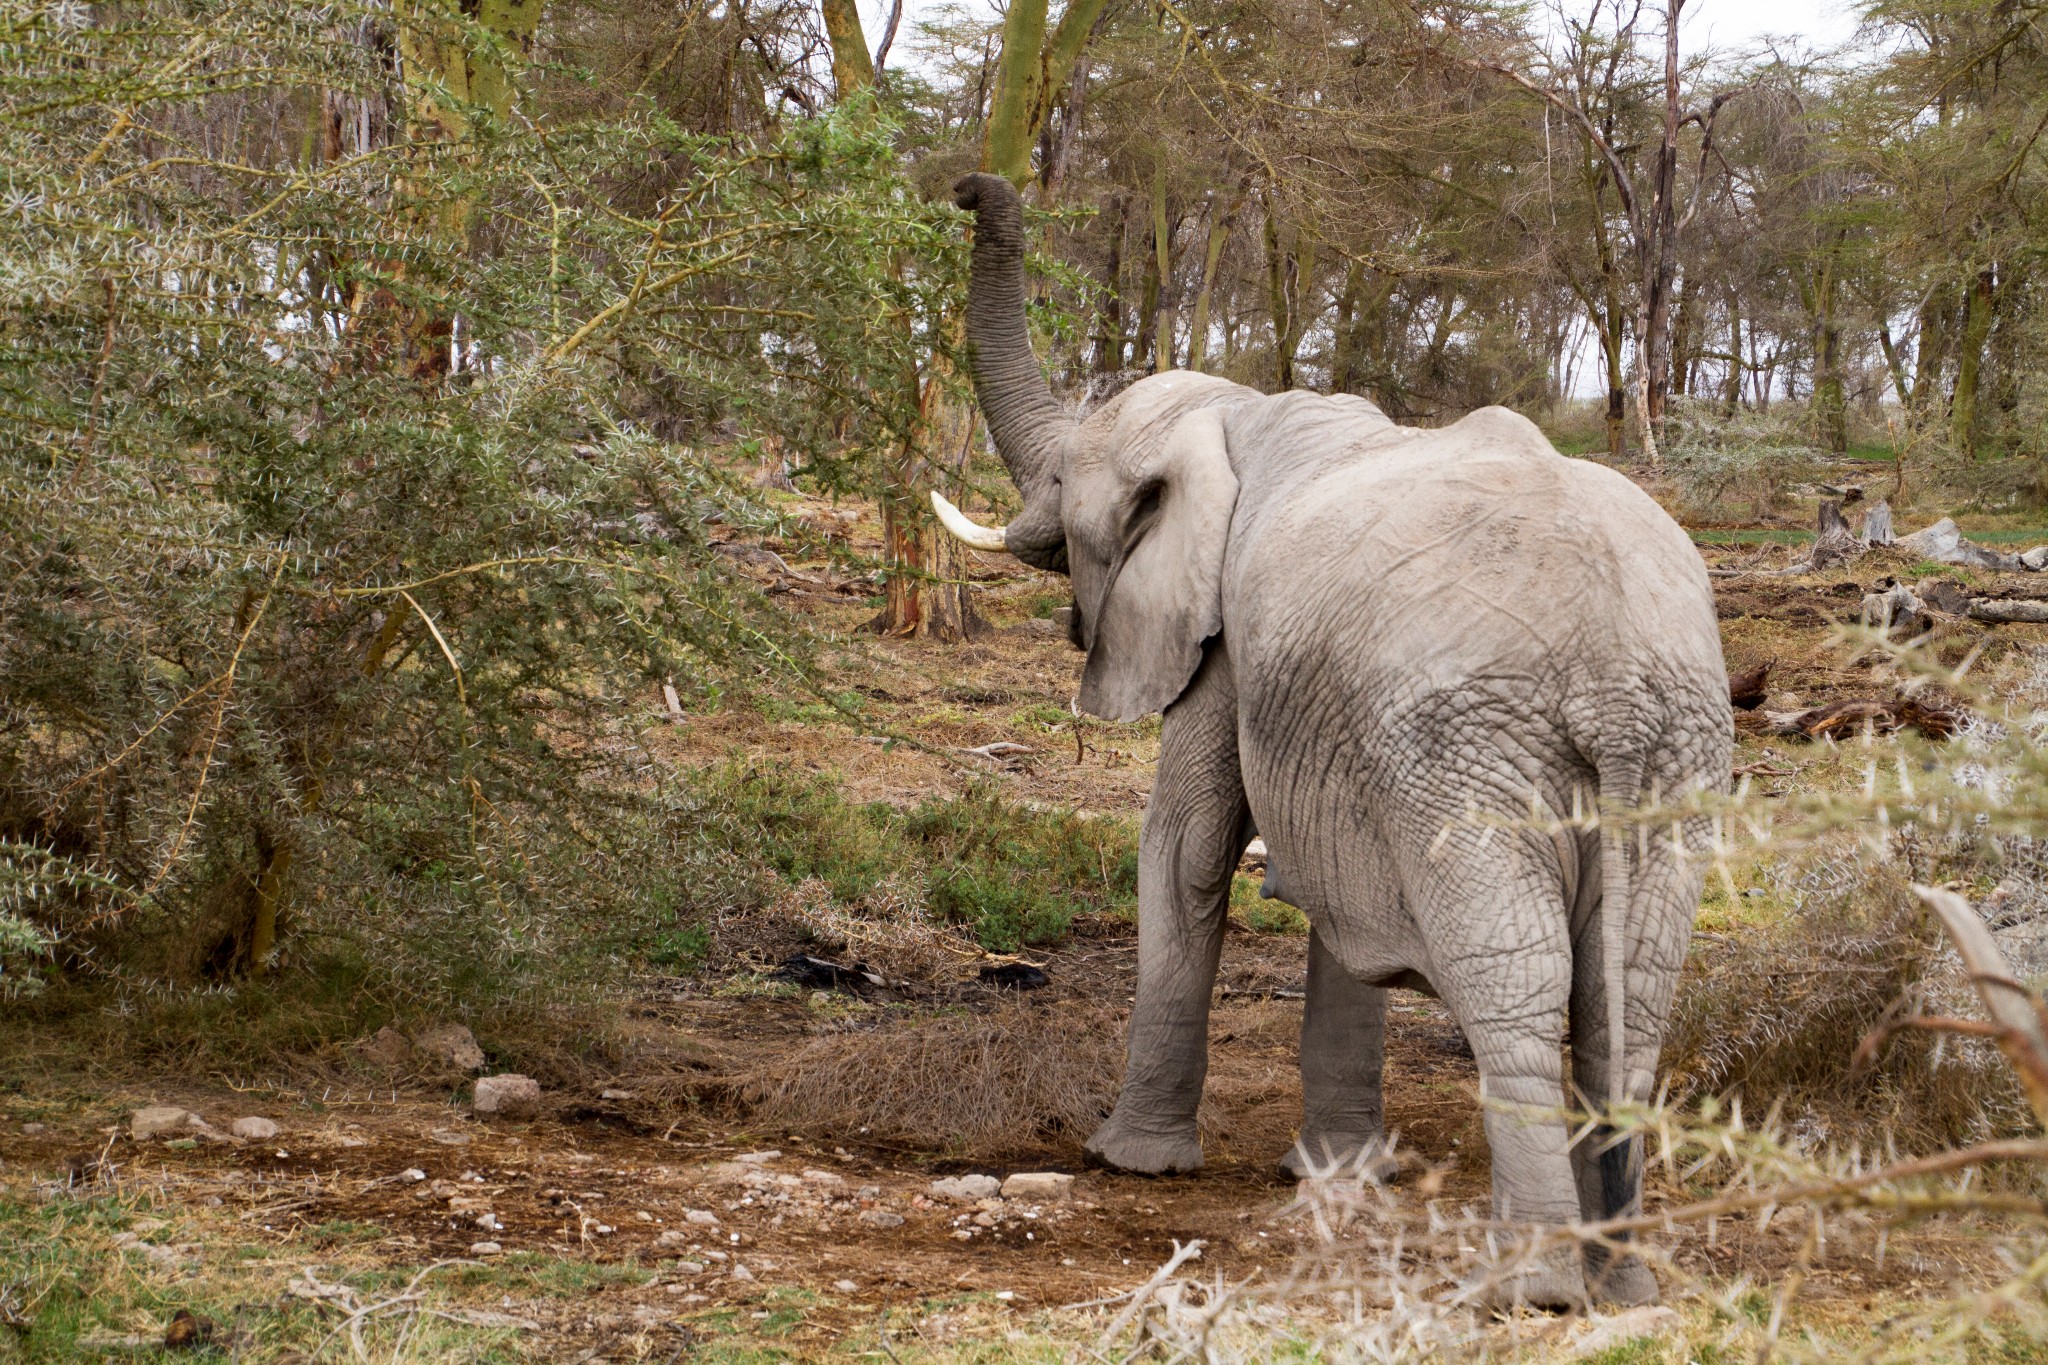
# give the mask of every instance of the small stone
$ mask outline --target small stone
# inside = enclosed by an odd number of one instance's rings
[[[802,1179],[812,1183],[835,1187],[845,1185],[844,1177],[832,1172],[818,1169],[807,1169],[802,1172]]]
[[[20,1130],[24,1136],[36,1136],[44,1134],[48,1131],[47,1124],[32,1121],[23,1123]]]
[[[609,1224],[598,1223],[591,1230],[598,1235],[611,1235],[617,1230]]]
[[[996,1224],[996,1218],[988,1212],[980,1212],[975,1215],[972,1221],[977,1226],[984,1228],[993,1228]]]
[[[855,1293],[859,1287],[852,1280],[842,1279],[834,1282],[835,1290],[842,1293]]]
[[[366,1061],[386,1069],[395,1069],[405,1065],[412,1057],[412,1044],[400,1031],[387,1024],[370,1038],[357,1045],[357,1049]]]
[[[901,1227],[905,1221],[903,1216],[890,1210],[878,1209],[863,1210],[858,1216],[858,1221],[865,1225],[882,1229],[890,1229]]]
[[[469,1249],[471,1255],[486,1257],[502,1254],[503,1249],[500,1243],[493,1241],[479,1241],[471,1245]]]
[[[674,1268],[678,1273],[694,1275],[702,1273],[706,1268],[704,1263],[694,1260],[684,1259],[676,1262]]]
[[[992,1175],[971,1174],[957,1177],[935,1180],[928,1188],[932,1198],[967,1203],[996,1195],[1002,1186]]]
[[[425,1031],[413,1038],[413,1046],[423,1054],[466,1072],[479,1071],[485,1064],[485,1057],[468,1027],[458,1024],[444,1024]]]
[[[670,1229],[659,1233],[655,1241],[656,1248],[675,1248],[687,1245],[689,1235],[680,1230]]]
[[[961,1241],[970,1241],[974,1234],[966,1228],[953,1230],[952,1236],[954,1240]]]
[[[654,1220],[653,1215],[645,1211],[636,1211],[635,1216],[636,1221],[644,1223],[652,1223]]]
[[[148,1106],[134,1112],[131,1118],[131,1134],[137,1140],[146,1140],[171,1133],[188,1130],[199,1117],[189,1111],[175,1106]]]
[[[708,1226],[718,1226],[719,1220],[715,1214],[709,1211],[692,1209],[686,1212],[685,1221],[690,1224]]]
[[[279,1126],[273,1121],[267,1118],[258,1116],[246,1116],[233,1121],[229,1130],[235,1137],[252,1141],[268,1141],[277,1137],[280,1131]]]
[[[1020,1173],[1011,1174],[1001,1185],[1001,1195],[1007,1199],[1018,1199],[1044,1203],[1062,1201],[1070,1196],[1075,1178],[1070,1174],[1051,1172]]]
[[[400,1173],[400,1179],[410,1183],[417,1183],[427,1179],[426,1173],[422,1170],[417,1168],[408,1168]]]
[[[480,1229],[486,1231],[497,1231],[502,1230],[503,1226],[494,1212],[486,1211],[475,1218],[474,1223]]]
[[[2031,548],[2017,556],[2022,566],[2029,571],[2038,572],[2048,569],[2048,545]]]
[[[763,1150],[740,1155],[735,1159],[739,1162],[752,1165],[759,1165],[769,1163],[780,1159],[782,1155],[781,1150]]]
[[[537,1081],[514,1072],[479,1079],[474,1086],[473,1106],[476,1113],[486,1116],[517,1119],[533,1117],[539,1110],[541,1091]]]
[[[750,1270],[742,1264],[735,1263],[729,1272],[732,1279],[744,1282],[752,1282],[757,1278]]]
[[[627,1090],[612,1088],[602,1090],[600,1098],[604,1100],[617,1102],[630,1101],[636,1098],[635,1093]]]

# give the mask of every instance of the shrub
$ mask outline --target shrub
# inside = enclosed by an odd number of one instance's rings
[[[1663,455],[1677,482],[1681,515],[1689,521],[1764,520],[1778,510],[1787,487],[1811,475],[1821,454],[1806,442],[1799,411],[1788,406],[1761,412],[1744,408],[1728,414],[1714,404],[1674,401],[1668,412]]]
[[[403,8],[345,4],[308,14],[210,1],[182,7],[14,7],[0,23],[13,62],[0,153],[9,168],[9,230],[0,236],[0,594],[0,966],[10,994],[54,973],[93,974],[135,992],[183,989],[352,960],[386,1009],[408,1000],[506,998],[619,947],[608,925],[667,895],[676,836],[633,768],[620,711],[667,679],[687,693],[804,676],[802,639],[709,552],[712,536],[777,524],[717,460],[718,443],[770,429],[796,454],[895,430],[915,327],[874,324],[921,315],[956,279],[958,261],[923,240],[933,213],[904,191],[887,123],[857,109],[742,136],[695,136],[646,107],[555,122],[463,107],[389,55]],[[760,324],[763,306],[808,317],[800,343]],[[328,109],[355,144],[324,150]]]

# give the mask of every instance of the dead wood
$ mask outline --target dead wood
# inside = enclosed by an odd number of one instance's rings
[[[2011,572],[2023,568],[2017,556],[1998,552],[1965,539],[1951,518],[1944,517],[1929,527],[1901,538],[1896,543],[1897,547],[1921,558],[1936,562]]]
[[[2048,1014],[2040,1000],[2020,983],[2002,955],[1989,928],[1963,897],[1945,889],[1916,885],[1912,889],[1934,911],[1962,960],[1996,1029],[1998,1043],[2021,1080],[2038,1117],[2048,1122]]]
[[[1862,554],[1865,548],[1864,542],[1849,529],[1840,501],[1827,501],[1819,504],[1816,535],[1806,558],[1777,571],[1781,575],[1790,576],[1822,571],[1836,567]]]
[[[1770,658],[1751,669],[1739,674],[1730,674],[1729,687],[1731,706],[1741,710],[1754,710],[1766,699],[1769,674],[1775,663],[1775,658]]]
[[[1966,614],[1973,619],[1995,624],[2014,623],[2048,623],[2048,602],[2036,599],[2010,599],[1976,598],[1967,603]]]
[[[1959,712],[1927,704],[1912,698],[1893,700],[1867,698],[1846,700],[1798,712],[1765,712],[1764,717],[1770,734],[1814,740],[1852,737],[1866,728],[1876,734],[1889,734],[1901,729],[1912,729],[1930,739],[1946,739],[1959,730],[1963,717]]]
[[[1889,578],[1879,580],[1872,592],[1864,597],[1861,604],[1861,625],[1889,636],[1895,633],[1909,637],[1920,635],[1933,626],[1923,604],[1910,587]]]
[[[1880,500],[1865,513],[1860,538],[1866,546],[1879,547],[1888,547],[1894,544],[1895,539],[1892,522],[1892,515],[1888,501]]]

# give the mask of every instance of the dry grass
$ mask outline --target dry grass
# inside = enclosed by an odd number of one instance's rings
[[[1831,1131],[1885,1132],[1914,1147],[1948,1145],[2023,1131],[2032,1122],[2020,1092],[1995,1049],[1984,1043],[1915,1033],[1892,1036],[1868,1070],[1852,1063],[1860,1043],[1872,1032],[1926,1001],[1956,970],[1934,922],[1910,892],[1908,860],[1872,863],[1846,857],[1811,861],[1793,888],[1793,910],[1776,924],[1701,943],[1693,956],[1666,1039],[1663,1070],[1678,1097],[1744,1095],[1753,1113],[1776,1104],[1817,1135]]]
[[[921,890],[912,878],[892,877],[875,886],[856,909],[837,901],[825,881],[814,877],[787,888],[768,909],[796,926],[818,945],[893,981],[936,982],[956,978],[964,966],[984,956],[978,944],[956,930],[933,922],[922,904]]]
[[[1113,1011],[1065,1001],[1052,1008],[1021,999],[982,1013],[963,1012],[814,1039],[738,1088],[753,1117],[788,1131],[855,1133],[966,1156],[990,1156],[1080,1141],[1107,1112],[1122,1076],[1123,1022]]]

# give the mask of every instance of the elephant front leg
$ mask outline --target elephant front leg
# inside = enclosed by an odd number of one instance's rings
[[[1088,1160],[1122,1170],[1151,1174],[1193,1171],[1204,1163],[1195,1119],[1206,1074],[1208,1017],[1234,869],[1243,850],[1246,810],[1236,750],[1236,708],[1227,659],[1218,640],[1192,686],[1164,715],[1161,758],[1141,835],[1139,879],[1139,953],[1137,991],[1129,1028],[1127,1069],[1115,1110],[1083,1147]]]
[[[1281,1160],[1281,1169],[1298,1178],[1319,1174],[1349,1175],[1363,1172],[1386,1154],[1382,1087],[1386,990],[1362,983],[1340,964],[1318,933],[1312,929],[1300,1053],[1304,1113],[1299,1138]]]

